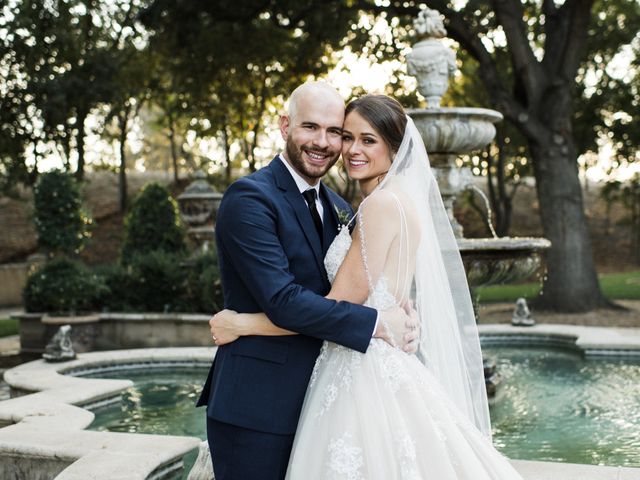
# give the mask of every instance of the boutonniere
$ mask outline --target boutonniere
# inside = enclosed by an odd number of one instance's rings
[[[338,225],[338,230],[340,230],[345,226],[349,224],[350,220],[351,220],[349,211],[345,209],[341,209],[336,205],[334,204],[333,206],[336,212],[338,220],[339,226]]]

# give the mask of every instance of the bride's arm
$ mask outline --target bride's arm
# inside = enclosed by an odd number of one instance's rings
[[[338,272],[331,289],[326,298],[338,301],[346,301],[362,305],[368,296],[370,288],[365,263],[368,267],[372,285],[376,282],[382,272],[391,244],[398,230],[397,207],[388,193],[382,191],[370,196],[360,210],[358,224],[354,230],[352,244]],[[275,326],[264,313],[239,313],[229,310],[223,310],[215,315],[210,321],[211,332],[217,346],[232,342],[241,336],[255,335],[260,336],[273,336],[294,335],[298,333]],[[366,247],[363,249],[362,232],[366,239]],[[363,262],[363,253],[367,258]]]

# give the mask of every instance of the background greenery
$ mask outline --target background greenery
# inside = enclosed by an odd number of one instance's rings
[[[615,274],[604,274],[599,276],[599,281],[604,294],[611,299],[617,300],[621,299],[640,300],[640,271]],[[475,292],[480,302],[484,303],[507,302],[515,302],[516,298],[523,297],[529,300],[537,297],[542,288],[540,283],[526,283],[517,285],[498,285],[481,288],[477,288]]]

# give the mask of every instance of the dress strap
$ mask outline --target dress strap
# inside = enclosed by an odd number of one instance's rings
[[[402,297],[407,285],[409,273],[409,260],[408,256],[409,248],[409,241],[408,228],[406,216],[403,206],[397,195],[392,190],[387,190],[395,200],[400,216],[400,233],[398,253],[397,273],[395,287],[395,296],[398,300],[402,300],[401,295]],[[400,275],[401,271],[401,266],[404,262],[404,274],[402,279]],[[406,251],[406,258],[403,263],[403,247]]]

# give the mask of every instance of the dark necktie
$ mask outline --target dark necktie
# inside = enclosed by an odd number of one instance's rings
[[[313,220],[321,242],[322,243],[323,236],[322,232],[323,228],[322,222],[318,211],[316,205],[316,197],[317,193],[315,189],[308,189],[302,193],[308,205],[311,216]]]

